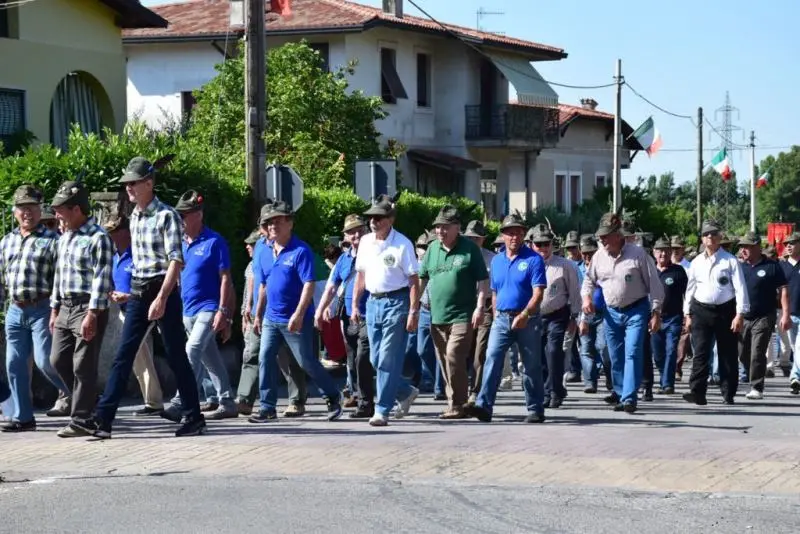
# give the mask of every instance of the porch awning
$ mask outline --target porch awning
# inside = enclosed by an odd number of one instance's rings
[[[479,163],[472,160],[437,151],[424,149],[410,149],[406,154],[411,160],[432,166],[454,171],[463,171],[477,169],[481,167]]]
[[[501,54],[485,52],[488,57],[510,82],[517,91],[517,100],[522,104],[541,106],[558,106],[558,95],[535,69],[528,60],[524,58]]]

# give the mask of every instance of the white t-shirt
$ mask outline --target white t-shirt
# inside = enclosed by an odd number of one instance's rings
[[[418,274],[419,266],[414,246],[407,237],[392,229],[385,241],[377,241],[374,232],[361,237],[356,263],[356,270],[364,273],[366,290],[372,293],[385,293],[409,287],[409,277]]]

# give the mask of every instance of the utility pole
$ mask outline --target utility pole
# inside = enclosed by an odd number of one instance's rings
[[[702,185],[704,164],[703,159],[703,107],[698,107],[698,159],[696,192],[697,214],[697,230],[699,236],[700,234],[703,214],[702,213]]]
[[[247,152],[246,167],[246,177],[257,205],[265,198],[264,184],[266,151],[264,136],[266,125],[266,45],[265,22],[265,0],[246,0],[245,69],[245,90],[246,148]]]
[[[622,75],[621,59],[618,59],[616,65],[616,73],[615,77],[616,87],[616,99],[614,123],[613,163],[613,211],[619,213],[620,207],[622,203],[622,195],[620,169],[620,151],[621,129],[621,114],[622,86],[624,82]]]
[[[751,198],[750,205],[750,228],[752,232],[756,232],[756,192],[755,159],[755,136],[754,131],[751,131],[750,136],[750,194]]]

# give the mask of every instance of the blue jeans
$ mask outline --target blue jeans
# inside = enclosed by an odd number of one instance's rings
[[[61,378],[50,361],[51,343],[52,339],[49,327],[50,310],[49,299],[44,299],[32,307],[21,308],[13,303],[9,306],[5,320],[6,350],[6,367],[11,394],[15,407],[12,419],[21,422],[29,422],[34,418],[31,393],[30,356],[32,351],[35,362],[46,378],[66,396],[70,396],[70,389]]]
[[[599,314],[595,314],[588,322],[588,331],[586,335],[580,336],[581,363],[582,363],[583,378],[585,387],[597,387],[600,370],[603,364],[603,359],[607,352],[603,321],[603,317]]]
[[[120,344],[112,364],[104,392],[96,407],[95,415],[102,428],[109,429],[114,420],[121,400],[126,392],[134,361],[142,342],[150,327],[148,313],[153,297],[133,298],[127,302]],[[192,419],[201,418],[197,384],[185,350],[184,328],[182,322],[182,304],[179,290],[175,289],[167,298],[164,315],[157,322],[165,350],[167,361],[175,377],[176,383],[182,402],[182,415]]]
[[[800,380],[800,336],[798,336],[798,332],[800,329],[800,317],[793,315],[791,317],[792,324],[789,333],[789,338],[793,349],[794,359],[790,375],[790,381]]]
[[[265,319],[262,328],[259,360],[260,406],[260,411],[275,410],[277,403],[280,371],[277,358],[280,349],[284,342],[288,345],[290,351],[296,362],[310,377],[317,387],[320,395],[324,400],[337,404],[340,400],[339,392],[333,380],[326,369],[322,365],[314,348],[314,338],[317,334],[313,325],[313,318],[308,314],[304,319],[303,324],[299,333],[293,333],[288,330],[288,323],[278,323]]]
[[[544,388],[541,343],[542,332],[541,327],[541,320],[538,315],[530,318],[525,328],[512,330],[513,317],[506,313],[498,312],[494,319],[490,332],[482,385],[475,404],[492,413],[498,389],[501,381],[506,351],[515,343],[519,348],[519,355],[523,364],[523,386],[527,411],[531,413],[544,413]]]
[[[654,363],[660,374],[660,384],[661,388],[674,387],[678,353],[678,345],[681,333],[683,318],[683,314],[678,314],[663,318],[660,330],[658,332],[651,334],[651,345]]]
[[[636,405],[638,400],[637,392],[642,379],[644,354],[643,347],[646,329],[649,318],[649,299],[643,299],[640,303],[623,311],[615,310],[607,306],[604,313],[604,327],[611,364],[612,381],[614,390],[622,403],[630,403]]]
[[[444,382],[438,359],[436,357],[431,334],[431,317],[430,310],[421,307],[419,317],[417,337],[417,353],[422,364],[422,378],[423,382],[433,382],[433,391],[435,395],[445,395]]]
[[[234,396],[227,370],[217,344],[216,333],[213,329],[214,311],[199,312],[194,317],[184,316],[183,321],[184,328],[187,335],[186,350],[198,387],[198,398],[207,400],[205,402],[234,406]],[[171,403],[175,406],[181,406],[180,392],[177,392]],[[208,395],[205,388],[207,379],[212,383],[212,394]]]
[[[376,372],[377,399],[375,410],[377,414],[388,416],[397,399],[405,399],[411,394],[411,386],[402,375],[408,333],[406,329],[409,307],[409,296],[407,292],[400,295],[377,299],[371,296],[367,301],[366,316],[367,328],[371,351],[371,362]]]
[[[568,306],[541,317],[542,335],[542,350],[544,354],[543,365],[543,371],[545,394],[546,403],[552,398],[564,399],[568,395],[564,384],[565,364],[564,339],[570,319],[570,312]]]

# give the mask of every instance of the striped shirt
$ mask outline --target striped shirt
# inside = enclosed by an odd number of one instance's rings
[[[3,296],[7,296],[12,301],[28,301],[45,296],[50,294],[55,270],[59,234],[41,224],[26,237],[22,236],[18,227],[0,240],[0,273],[2,273],[2,282]]]
[[[113,269],[113,245],[109,236],[97,223],[94,217],[90,217],[79,229],[66,231],[58,243],[58,257],[51,301],[51,308],[59,309],[62,300],[89,296],[89,309],[102,310],[109,308],[109,293],[114,287],[112,279]]]
[[[178,213],[171,207],[154,197],[150,204],[142,211],[137,205],[131,214],[130,223],[130,228],[132,239],[132,250],[134,267],[133,278],[148,279],[165,275],[171,261],[183,263],[182,244],[182,221]]]

